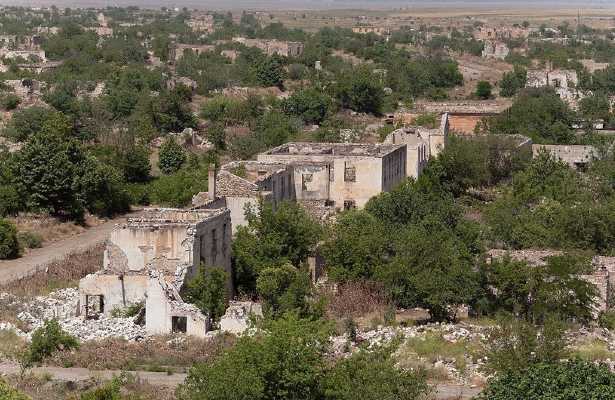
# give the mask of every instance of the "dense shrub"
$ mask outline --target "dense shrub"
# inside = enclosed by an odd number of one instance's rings
[[[615,374],[605,365],[596,365],[592,363],[580,361],[568,361],[559,363],[543,363],[529,366],[528,368],[506,372],[491,379],[482,393],[478,396],[478,400],[540,400],[548,398],[569,399],[610,399],[615,398]]]
[[[26,248],[38,248],[42,247],[43,240],[41,236],[35,232],[28,231],[18,232],[18,240],[21,247]]]
[[[11,387],[2,379],[0,377],[0,399],[5,400],[31,400],[31,398]]]
[[[79,347],[79,344],[76,338],[66,333],[60,326],[57,320],[53,319],[45,322],[43,326],[33,332],[28,355],[29,361],[35,363],[43,361],[47,357],[51,356],[55,352],[61,350],[68,350]]]
[[[16,227],[10,221],[0,218],[0,259],[5,259],[14,258],[19,256],[20,250]]]
[[[204,314],[209,315],[214,322],[218,320],[225,312],[229,294],[227,284],[229,278],[223,269],[216,267],[212,267],[206,268],[204,264],[201,264],[196,276],[189,280],[185,289],[185,299],[191,303],[195,304]]]
[[[186,152],[177,142],[174,138],[168,138],[163,144],[160,149],[159,156],[159,162],[158,164],[161,171],[165,174],[171,174],[178,171],[183,165],[187,158]]]

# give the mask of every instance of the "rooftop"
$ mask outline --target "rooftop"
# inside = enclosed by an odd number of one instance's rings
[[[404,145],[379,144],[365,143],[321,143],[299,142],[290,142],[282,145],[261,154],[264,155],[313,155],[348,156],[355,156],[359,157],[363,156],[382,157],[394,151]]]
[[[276,173],[286,169],[286,165],[281,163],[276,163],[261,161],[254,161],[237,161],[231,162],[222,166],[221,170],[229,172],[246,180],[253,183],[263,180]]]
[[[165,224],[182,225],[191,225],[219,215],[228,211],[225,209],[207,209],[189,210],[170,208],[150,208],[144,210],[140,216],[132,218],[128,218],[125,226],[131,226],[135,227],[142,226],[148,226]]]

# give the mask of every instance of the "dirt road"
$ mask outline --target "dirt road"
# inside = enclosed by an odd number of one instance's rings
[[[85,250],[105,241],[115,224],[125,221],[125,217],[112,219],[100,225],[90,228],[84,232],[50,244],[41,248],[31,250],[26,256],[13,260],[0,260],[0,284],[6,284],[30,275],[41,269],[53,261],[62,259],[72,253],[85,251]]]
[[[38,376],[51,376],[52,380],[67,382],[76,382],[88,380],[92,378],[107,380],[119,375],[122,371],[116,370],[93,371],[83,368],[40,367],[28,370]],[[175,387],[182,383],[186,378],[186,374],[178,373],[169,375],[165,372],[157,372],[138,371],[134,372],[129,372],[139,380],[157,386]],[[17,363],[0,363],[0,375],[14,375],[20,373],[20,368]]]

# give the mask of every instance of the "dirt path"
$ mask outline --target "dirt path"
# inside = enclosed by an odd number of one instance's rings
[[[111,370],[93,371],[83,368],[40,367],[28,370],[38,376],[50,375],[53,380],[67,382],[76,382],[88,380],[92,378],[107,380],[119,375],[122,371],[118,370]],[[155,386],[175,387],[182,383],[186,378],[186,374],[180,373],[175,373],[170,375],[165,372],[134,371],[130,373],[137,379]],[[18,375],[21,369],[17,363],[0,363],[0,375]]]
[[[38,376],[46,375],[51,376],[52,380],[67,382],[76,382],[88,380],[94,378],[105,380],[111,379],[119,374],[123,371],[115,370],[92,371],[84,368],[39,367],[29,370],[33,373]],[[437,384],[433,393],[430,399],[437,400],[468,400],[475,396],[480,392],[480,388],[473,388],[466,386],[451,384]],[[184,382],[187,375],[183,373],[175,373],[170,375],[165,372],[129,371],[136,379],[154,386],[163,386],[173,388]],[[18,364],[6,362],[0,362],[0,375],[15,375],[20,373],[20,368]]]
[[[26,255],[20,258],[13,260],[4,260],[0,261],[0,284],[6,284],[30,275],[43,268],[51,262],[64,258],[70,254],[76,252],[82,252],[100,243],[104,242],[111,231],[116,224],[125,221],[125,217],[119,217],[108,221],[104,223],[88,229],[82,233],[58,241],[38,249],[33,249]]]

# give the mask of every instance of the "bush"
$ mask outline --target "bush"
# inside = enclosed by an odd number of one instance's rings
[[[178,171],[187,159],[186,151],[178,144],[174,138],[168,138],[160,148],[159,157],[159,167],[162,172],[163,173],[168,175]]]
[[[0,377],[0,399],[5,400],[31,400],[31,398],[11,387],[5,382]]]
[[[204,314],[208,314],[213,321],[218,321],[225,311],[228,300],[227,280],[227,274],[223,269],[216,267],[206,268],[204,264],[201,264],[196,276],[188,281],[185,290],[185,298],[191,303],[195,304]]]
[[[420,372],[410,371],[396,366],[396,361],[392,354],[394,348],[383,348],[369,351],[362,350],[354,354],[349,358],[339,361],[325,376],[323,382],[324,399],[331,400],[352,400],[359,399],[366,400],[399,399],[409,400],[423,398],[430,391],[425,378]]]
[[[485,100],[491,98],[492,92],[492,85],[487,81],[479,81],[477,85],[476,92],[475,91],[476,96],[480,99],[484,99]]]
[[[4,219],[0,219],[0,259],[6,259],[15,258],[19,256],[20,250],[19,243],[17,235],[17,230],[13,223],[9,221]]]
[[[484,391],[478,396],[476,400],[516,400],[520,399],[529,400],[560,399],[615,399],[615,376],[606,365],[597,365],[592,363],[580,361],[566,361],[568,362],[543,363],[532,365],[527,368],[509,371],[490,379]]]
[[[21,101],[19,97],[16,95],[11,93],[7,93],[0,96],[0,107],[1,107],[5,110],[9,111],[14,109],[19,105]]]
[[[152,181],[149,185],[149,200],[153,204],[170,207],[183,207],[189,204],[195,194],[208,190],[207,178],[208,174],[206,169],[199,169],[195,171],[185,169],[170,175],[164,175]]]
[[[76,338],[66,333],[60,326],[57,320],[52,319],[45,322],[44,326],[37,329],[32,336],[28,357],[28,361],[36,363],[42,361],[57,351],[74,349],[79,347],[79,344]]]
[[[600,327],[605,328],[611,330],[615,330],[615,311],[611,310],[607,311],[604,311],[600,313],[598,321],[600,326]]]
[[[42,243],[43,241],[42,236],[34,232],[27,231],[23,231],[18,233],[18,239],[19,243],[22,248],[38,248],[42,247]]]
[[[321,91],[315,88],[310,88],[296,92],[283,102],[282,106],[285,112],[285,113],[299,117],[306,123],[313,124],[319,124],[324,120],[328,113],[332,103],[330,98]]]

